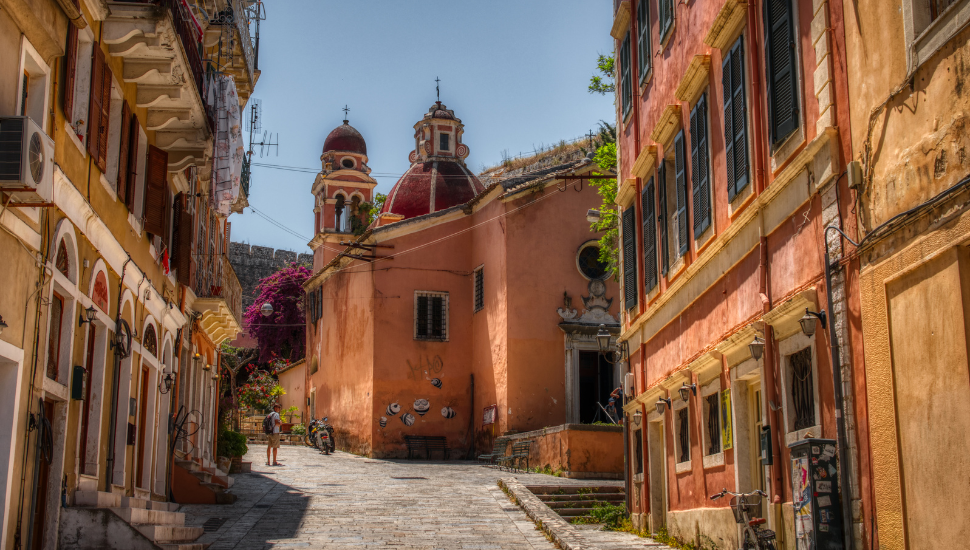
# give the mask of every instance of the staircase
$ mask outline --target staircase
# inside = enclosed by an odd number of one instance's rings
[[[75,507],[63,509],[60,533],[60,548],[78,550],[107,548],[112,549],[151,550],[204,550],[204,544],[194,542],[205,532],[202,527],[185,527],[185,514],[175,511],[180,506],[176,503],[154,501],[93,490],[80,490],[75,493]]]
[[[590,515],[590,511],[598,504],[602,503],[616,505],[622,505],[625,501],[625,494],[623,486],[527,486],[526,488],[565,520],[571,523],[574,519]]]
[[[218,504],[232,504],[237,500],[238,496],[228,491],[234,483],[234,479],[214,465],[205,465],[189,460],[182,460],[175,458],[173,492],[178,503]]]

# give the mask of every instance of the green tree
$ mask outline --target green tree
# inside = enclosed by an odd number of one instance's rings
[[[591,231],[603,233],[598,241],[600,252],[600,260],[606,264],[608,273],[616,280],[618,280],[618,241],[619,237],[617,209],[615,203],[617,191],[617,179],[606,179],[604,180],[592,180],[591,184],[596,187],[601,198],[600,219],[591,225]],[[595,162],[604,170],[615,171],[617,163],[616,144],[614,140],[599,147],[594,158]]]
[[[603,95],[615,92],[615,85],[614,56],[599,54],[597,61],[597,69],[602,76],[594,74],[591,78],[588,89],[590,93],[598,93]]]

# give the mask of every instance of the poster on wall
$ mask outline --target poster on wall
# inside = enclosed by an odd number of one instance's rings
[[[497,416],[497,405],[493,405],[488,407],[484,408],[483,417],[483,425],[487,425],[494,424],[496,420]]]
[[[730,389],[726,389],[721,392],[721,426],[723,427],[721,431],[722,439],[722,450],[733,449],[733,431],[731,401],[731,396]]]
[[[813,539],[814,524],[812,514],[812,493],[809,475],[809,456],[803,456],[792,459],[793,500],[796,546],[796,550],[810,550],[814,549]]]

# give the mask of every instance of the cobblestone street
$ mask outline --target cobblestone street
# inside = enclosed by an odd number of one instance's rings
[[[497,486],[497,480],[512,474],[466,462],[389,461],[368,459],[344,453],[325,456],[310,448],[285,446],[280,449],[280,467],[265,467],[265,447],[253,445],[247,459],[253,461],[253,474],[236,475],[232,492],[240,497],[234,505],[186,505],[179,510],[186,513],[186,525],[204,526],[208,531],[198,542],[211,543],[210,550],[259,550],[271,548],[309,548],[508,549],[552,549],[556,547]],[[657,544],[631,535],[581,529],[582,537],[598,548],[645,548]],[[536,474],[516,474],[520,482],[528,484],[580,484],[585,483]]]

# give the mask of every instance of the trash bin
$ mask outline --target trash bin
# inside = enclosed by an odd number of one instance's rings
[[[842,505],[839,489],[836,441],[828,439],[806,439],[790,445],[794,516],[795,544],[796,550],[844,550],[844,543]]]

